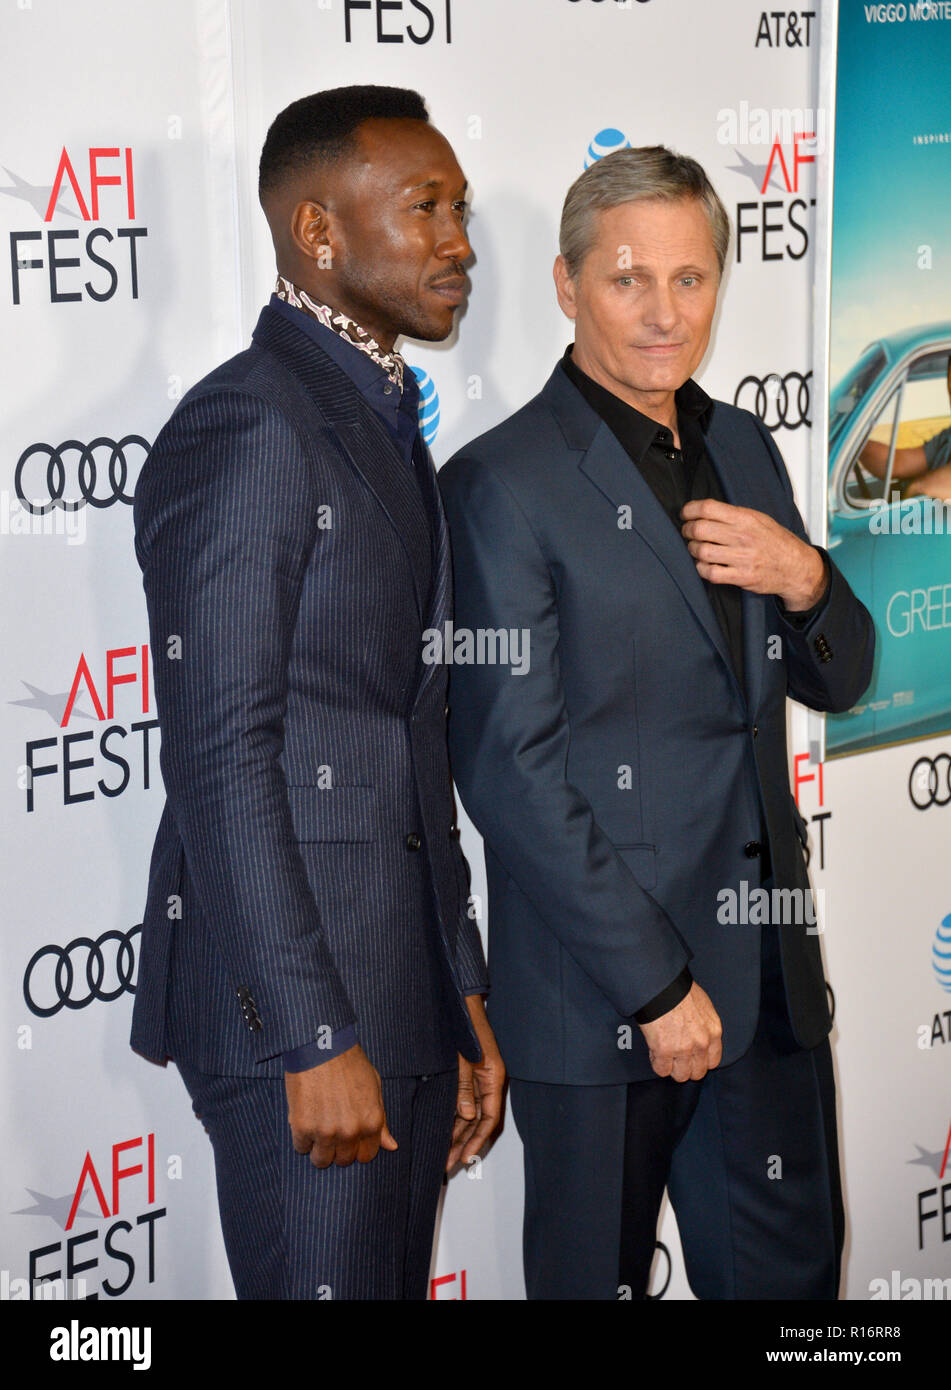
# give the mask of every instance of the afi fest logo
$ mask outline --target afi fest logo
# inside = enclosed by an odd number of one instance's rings
[[[430,1301],[467,1301],[467,1272],[464,1268],[459,1271],[431,1278],[430,1283]]]
[[[815,198],[807,188],[818,157],[824,149],[825,113],[784,108],[770,109],[752,107],[743,100],[737,109],[723,108],[717,114],[719,143],[732,147],[738,163],[726,166],[728,172],[754,185],[757,200],[738,201],[735,206],[736,262],[755,260],[770,262],[802,259],[808,250]],[[743,148],[756,147],[752,155],[743,154]]]
[[[156,754],[151,738],[160,726],[157,718],[152,717],[150,649],[146,643],[96,653],[81,651],[73,661],[70,689],[51,692],[22,681],[30,696],[9,703],[46,712],[57,727],[56,734],[26,740],[16,783],[24,793],[23,807],[28,814],[51,804],[73,806],[98,797],[119,797],[133,785],[149,791]],[[180,638],[170,638],[167,659],[181,658]],[[117,705],[122,702],[127,719],[117,717]],[[142,718],[128,718],[133,711]]]
[[[809,824],[817,826],[817,857],[815,867],[821,870],[825,870],[827,845],[825,837],[826,823],[832,819],[832,812],[824,807],[824,763],[815,764],[815,772],[805,772],[803,765],[811,765],[811,755],[807,753],[798,753],[793,758],[793,776],[794,798],[797,810],[801,812],[800,801],[800,792],[802,787],[811,783],[815,783],[817,794],[818,810],[808,815]],[[804,817],[803,826],[807,839],[803,846],[806,865],[810,866],[813,850],[810,833]]]
[[[930,1238],[932,1245],[951,1243],[951,1172],[948,1167],[951,1154],[951,1124],[948,1125],[947,1138],[942,1147],[932,1151],[916,1143],[917,1157],[907,1160],[908,1166],[920,1166],[934,1173],[937,1180],[935,1184],[919,1191],[916,1198],[918,1249],[922,1250]]]
[[[29,204],[41,219],[45,229],[25,228],[9,232],[11,298],[14,306],[44,303],[59,305],[89,300],[102,304],[120,292],[135,300],[139,295],[139,242],[148,236],[148,228],[137,225],[133,148],[117,146],[63,147],[48,175],[52,182],[33,184],[7,169],[13,184],[0,188],[0,192]]]
[[[65,1297],[75,1293],[87,1299],[119,1297],[127,1292],[138,1275],[140,1283],[154,1284],[156,1271],[156,1223],[167,1216],[167,1209],[156,1205],[156,1153],[154,1132],[113,1143],[110,1149],[96,1155],[89,1149],[78,1167],[78,1175],[68,1194],[57,1198],[28,1188],[33,1204],[14,1212],[16,1216],[49,1218],[62,1230],[64,1238],[32,1247],[28,1253],[28,1277],[10,1278],[6,1271],[0,1295],[15,1301],[52,1296],[47,1286],[53,1284],[52,1297]],[[168,1178],[181,1178],[181,1160],[176,1154],[168,1158]],[[84,1291],[98,1280],[98,1291]]]
[[[375,39],[377,44],[401,44],[424,45],[432,41],[452,43],[452,0],[342,0],[345,42],[371,42]],[[316,9],[329,11],[335,8],[334,0],[316,0]]]

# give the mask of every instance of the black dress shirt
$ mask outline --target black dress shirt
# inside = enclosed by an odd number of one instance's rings
[[[705,449],[703,436],[714,403],[694,380],[688,380],[675,394],[681,448],[674,446],[672,431],[645,415],[591,379],[573,362],[569,345],[561,364],[570,380],[604,421],[637,467],[678,533],[682,534],[681,509],[687,501],[708,498],[724,501],[723,490]],[[741,690],[744,686],[743,636],[741,590],[735,586],[702,581],[722,631]]]
[[[682,536],[681,509],[687,501],[708,498],[725,501],[720,482],[705,447],[704,438],[714,403],[696,382],[689,380],[674,393],[681,447],[675,447],[672,430],[643,414],[589,377],[574,363],[570,344],[560,364],[566,375],[615,436],[641,474],[678,533]],[[745,689],[742,607],[742,592],[737,586],[702,581],[723,634],[740,689]],[[638,1024],[654,1021],[682,1001],[692,987],[692,975],[686,967],[674,981],[633,1015]],[[816,605],[805,613],[784,613],[785,620],[804,627],[825,601],[825,592]],[[771,874],[766,830],[762,831],[761,877],[764,881]]]

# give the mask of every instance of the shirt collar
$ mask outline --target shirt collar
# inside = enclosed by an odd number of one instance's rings
[[[283,275],[278,274],[274,293],[278,299],[299,309],[363,353],[383,370],[392,384],[402,391],[404,378],[405,361],[398,352],[384,350],[378,343],[361,325],[344,313],[313,298]]]
[[[573,344],[569,344],[560,364],[571,382],[609,427],[620,426],[626,438],[635,443],[638,452],[642,457],[661,432],[666,440],[670,433],[656,421],[641,412],[592,379],[577,366],[572,357]],[[691,378],[675,391],[675,404],[682,423],[685,417],[697,421],[704,434],[708,427],[714,403],[704,390]]]
[[[269,306],[314,340],[321,349],[350,379],[365,401],[380,417],[395,436],[405,456],[411,451],[418,424],[419,391],[416,377],[411,369],[406,371],[402,393],[390,380],[384,370],[356,345],[323,324],[320,320],[272,293]]]

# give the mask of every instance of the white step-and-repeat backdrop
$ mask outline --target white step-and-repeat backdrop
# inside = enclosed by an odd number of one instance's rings
[[[439,397],[436,464],[536,393],[571,334],[556,305],[550,276],[562,195],[586,163],[621,145],[665,143],[702,161],[728,208],[736,231],[711,350],[699,376],[709,393],[759,412],[783,450],[805,511],[812,414],[811,346],[817,186],[828,142],[817,94],[821,9],[765,10],[749,0],[156,0],[4,0],[0,21],[6,75],[0,95],[2,451],[0,555],[4,585],[0,804],[5,855],[2,1002],[3,1161],[0,1182],[0,1298],[27,1297],[31,1280],[84,1280],[88,1296],[226,1299],[232,1292],[217,1221],[211,1148],[177,1074],[136,1058],[127,1043],[149,852],[163,802],[146,614],[133,548],[131,500],[142,459],[179,396],[214,364],[243,346],[274,278],[270,244],[255,192],[258,153],[269,121],[289,101],[319,88],[374,81],[419,89],[472,184],[473,296],[451,341],[405,348]],[[811,871],[826,900],[824,946],[835,1007],[848,1229],[846,1297],[896,1296],[901,1281],[951,1276],[951,992],[932,952],[951,907],[949,740],[932,740],[820,765],[812,761],[805,713],[791,708],[791,777],[811,833]],[[511,1119],[486,1159],[448,1184],[432,1266],[434,1299],[521,1299],[521,1148]],[[665,1211],[653,1276],[654,1296],[688,1299],[673,1214]],[[909,795],[911,766],[923,756],[935,763],[927,805]],[[463,825],[477,895],[485,896],[479,839]]]

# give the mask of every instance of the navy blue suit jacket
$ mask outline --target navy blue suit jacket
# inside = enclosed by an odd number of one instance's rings
[[[806,890],[805,828],[788,789],[786,694],[816,709],[844,710],[853,704],[869,682],[875,640],[869,615],[831,561],[827,600],[802,630],[790,624],[773,597],[742,593],[746,691],[738,684],[725,639],[685,543],[619,442],[558,366],[541,393],[505,422],[465,447],[439,472],[453,546],[456,628],[527,630],[530,640],[529,670],[521,675],[500,664],[455,665],[450,682],[450,756],[462,802],[485,838],[493,1026],[511,1076],[553,1083],[609,1084],[652,1077],[646,1046],[632,1017],[688,966],[723,1018],[724,1064],[742,1055],[753,1039],[759,1007],[761,925],[723,924],[724,891],[759,886],[758,862],[746,854],[766,825],[776,886]],[[760,510],[804,538],[785,467],[768,432],[748,412],[715,402],[705,442],[728,502]],[[793,1028],[801,1045],[815,1046],[831,1025],[818,938],[803,920],[780,927],[785,985]]]
[[[307,334],[272,308],[263,309],[249,349],[220,366],[186,395],[157,439],[139,480],[135,502],[136,545],[148,606],[166,800],[152,855],[132,1032],[133,1047],[150,1057],[180,1056],[205,1072],[280,1076],[283,1055],[355,1020],[361,1045],[383,1075],[418,1075],[480,1054],[463,995],[488,987],[479,933],[467,910],[468,874],[456,834],[446,746],[446,670],[423,662],[423,631],[450,617],[448,538],[432,469],[430,508],[390,433],[350,380]]]

